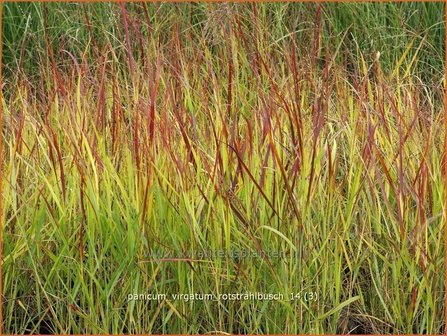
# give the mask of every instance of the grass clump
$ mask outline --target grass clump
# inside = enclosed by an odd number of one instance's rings
[[[444,4],[181,4],[9,4],[4,5],[3,153],[3,331],[10,333],[271,333],[443,333],[445,197],[441,171],[443,140],[443,89],[444,49],[437,43],[445,38],[445,23],[436,14],[443,13]],[[227,300],[222,293],[281,293],[279,300]],[[175,294],[212,294],[215,300],[173,300]],[[252,255],[208,255],[209,251],[243,251]],[[128,300],[129,294],[151,294],[152,300]],[[377,31],[375,42],[365,46],[364,34],[372,34],[373,26]],[[382,28],[373,24],[383,11],[388,14]],[[30,15],[19,19],[20,10]]]

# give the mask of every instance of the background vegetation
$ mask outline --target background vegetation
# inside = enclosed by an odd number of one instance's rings
[[[444,333],[444,265],[445,197],[441,172],[443,140],[443,88],[445,49],[444,3],[339,3],[211,4],[202,3],[146,4],[4,3],[2,39],[3,47],[2,127],[3,333],[325,333]],[[317,300],[273,301],[127,301],[128,293],[236,293],[240,292],[297,293],[316,292]],[[191,253],[242,249],[256,252],[281,251],[282,258],[191,258]]]

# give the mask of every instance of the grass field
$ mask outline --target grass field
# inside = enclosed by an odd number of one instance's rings
[[[189,333],[272,334],[284,333],[445,334],[445,195],[442,171],[444,141],[445,3],[377,3],[149,4],[4,3],[2,14],[2,227],[3,241],[2,272],[3,334]],[[271,294],[270,299],[236,297],[253,293]]]

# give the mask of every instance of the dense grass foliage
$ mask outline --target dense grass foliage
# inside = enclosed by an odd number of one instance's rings
[[[418,54],[416,68],[424,72],[428,81],[443,73],[443,62],[445,51],[445,42],[444,3],[395,3],[345,3],[335,4],[327,3],[322,6],[320,16],[322,28],[321,37],[324,41],[331,37],[335,43],[342,41],[347,50],[354,50],[358,44],[363,53],[381,52],[381,65],[389,70],[394,68],[403,54],[407,53],[409,57]],[[120,14],[114,3],[83,4],[69,3],[62,5],[58,3],[48,3],[44,6],[40,3],[9,3],[4,6],[2,39],[3,47],[3,70],[14,72],[20,58],[21,68],[27,69],[32,74],[39,60],[35,58],[37,50],[45,54],[47,43],[44,32],[45,28],[52,47],[55,51],[63,49],[75,54],[83,54],[92,55],[93,47],[83,50],[92,38],[98,42],[107,41],[114,50],[123,47],[123,27]],[[143,6],[137,3],[128,4],[128,11],[143,36],[147,36],[151,28],[170,29],[174,20],[181,30],[191,30],[201,36],[209,23],[209,12],[214,7],[205,3],[156,4]],[[317,3],[272,3],[259,6],[256,14],[264,25],[263,30],[268,31],[272,41],[287,39],[292,35],[299,41],[308,42],[316,21],[315,15]],[[244,16],[244,23],[248,29],[253,29],[254,22],[248,16]],[[232,8],[240,14],[250,5],[240,5]],[[140,44],[138,38],[135,43]]]
[[[444,333],[445,199],[441,169],[443,143],[444,9],[444,3],[328,4],[65,4],[5,3],[3,10],[3,191],[3,333],[349,333]],[[223,294],[249,292],[282,293],[281,300],[151,300],[127,301],[130,293],[172,294],[181,293]],[[208,256],[204,253],[223,251],[249,251],[257,256]],[[291,292],[304,296],[289,300]]]

